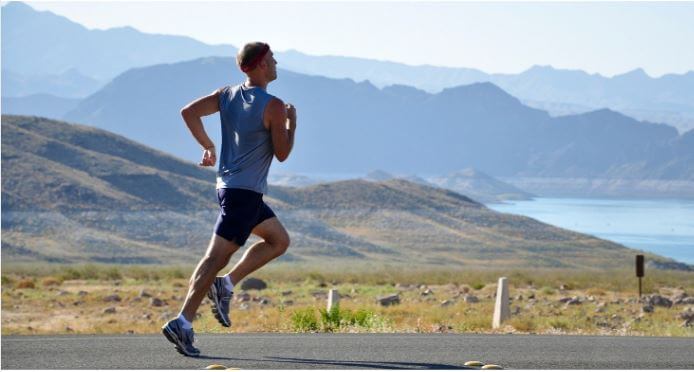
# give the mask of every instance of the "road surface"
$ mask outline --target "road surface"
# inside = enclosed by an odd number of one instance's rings
[[[440,334],[232,334],[199,334],[196,344],[203,354],[197,358],[187,358],[175,352],[172,345],[161,335],[2,336],[2,369],[199,369],[211,364],[217,364],[244,369],[355,369],[368,368],[391,369],[463,369],[465,361],[474,360],[499,365],[507,369],[659,369],[694,368],[694,338],[514,335]]]

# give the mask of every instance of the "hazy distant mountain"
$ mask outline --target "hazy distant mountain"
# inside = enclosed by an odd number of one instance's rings
[[[572,114],[604,108],[620,111],[642,120],[673,125],[683,132],[694,128],[694,70],[684,74],[669,74],[656,78],[651,78],[641,68],[608,78],[598,74],[589,74],[580,70],[564,70],[537,65],[519,74],[489,74],[476,69],[427,66],[413,66],[397,63],[359,58],[332,56],[312,56],[293,51],[277,54],[282,67],[293,71],[335,78],[349,78],[359,81],[368,80],[379,88],[395,84],[413,86],[434,93],[451,87],[479,82],[491,82],[533,107],[550,110],[553,114]]]
[[[105,83],[83,75],[74,68],[68,70],[61,74],[51,75],[20,74],[4,69],[5,65],[3,62],[2,79],[2,97],[20,97],[38,94],[49,94],[55,96],[70,98],[82,98],[95,92],[105,84]]]
[[[428,181],[440,187],[452,190],[461,194],[467,195],[476,200],[487,203],[502,202],[508,200],[527,200],[531,199],[535,196],[512,185],[501,181],[475,169],[468,168],[463,170],[451,173],[447,175],[439,177],[428,177]]]
[[[313,56],[291,51],[275,53],[282,68],[300,73],[361,81],[367,80],[376,86],[403,85],[413,86],[434,93],[447,88],[479,82],[491,82],[533,107],[549,110],[553,114],[575,114],[602,108],[610,108],[641,120],[673,125],[683,132],[694,128],[694,70],[684,74],[670,74],[651,79],[641,68],[610,78],[577,70],[563,70],[537,65],[519,74],[490,74],[476,69],[429,66],[414,66],[398,63],[360,58],[332,56]],[[2,8],[2,59],[3,69],[15,74],[19,73],[34,81],[49,80],[43,75],[62,76],[67,71],[96,78],[102,85],[115,75],[133,67],[181,61],[206,56],[233,56],[237,49],[231,45],[208,45],[187,37],[146,34],[128,27],[105,30],[90,30],[61,16],[48,12],[38,12],[21,2],[10,2]],[[15,96],[44,93],[67,97],[80,96],[79,92],[94,91],[88,86],[76,86],[67,95],[65,86],[30,84],[18,85],[4,79],[7,72],[3,70],[3,95]],[[76,81],[70,81],[68,85],[78,85]]]
[[[102,130],[33,117],[2,116],[2,263],[23,262],[189,263],[203,253],[215,219],[214,173]],[[599,268],[631,267],[635,251],[604,240],[554,227],[529,218],[495,212],[462,195],[449,191],[398,180],[379,182],[351,180],[299,188],[272,187],[266,199],[286,224],[294,243],[283,259],[316,262],[355,260],[404,265],[432,264],[477,267],[493,264],[496,268],[531,267]],[[673,262],[661,257],[648,255],[658,260]]]
[[[237,50],[231,45],[208,45],[187,37],[150,34],[146,34],[129,27],[116,28],[105,30],[90,30],[66,18],[47,11],[40,12],[21,2],[11,2],[2,7],[2,68],[16,74],[37,78],[47,75],[61,75],[68,71],[72,74],[79,74],[103,82],[130,68],[160,63],[181,61],[206,56],[234,56]],[[8,94],[12,96],[39,93],[49,93],[61,96],[76,96],[78,91],[89,90],[87,85],[74,87],[72,94],[66,94],[46,86],[42,88],[36,84],[22,85],[23,91],[17,93],[14,84],[5,88],[5,82],[3,78],[3,95]]]
[[[303,187],[320,183],[324,182],[304,175],[282,172],[271,172],[268,176],[268,183],[272,185],[290,187]]]
[[[68,112],[76,107],[81,99],[75,99],[59,97],[48,94],[35,94],[23,97],[10,97],[2,96],[2,114],[25,115],[30,115],[51,118],[61,118]]]
[[[565,177],[694,180],[694,156],[687,145],[686,135],[680,136],[674,128],[635,120],[607,109],[582,114],[552,118],[546,112],[525,106],[517,99],[490,83],[481,83],[446,89],[438,94],[430,94],[413,88],[379,89],[370,84],[305,75],[280,70],[278,80],[270,86],[269,92],[297,105],[299,116],[296,145],[290,161],[282,164],[282,171],[304,173],[365,173],[375,168],[402,174],[444,174],[470,167],[498,177]],[[135,69],[122,74],[101,90],[81,102],[66,118],[71,121],[90,123],[192,161],[197,161],[200,151],[181,119],[179,109],[191,100],[224,85],[240,81],[240,76],[230,74],[231,58],[206,58],[200,60]],[[219,138],[219,118],[215,114],[207,120],[209,133]]]

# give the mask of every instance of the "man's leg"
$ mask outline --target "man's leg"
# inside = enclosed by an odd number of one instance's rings
[[[263,266],[273,259],[283,254],[289,246],[290,242],[289,235],[277,217],[272,217],[258,224],[252,231],[253,234],[258,236],[263,239],[248,248],[241,259],[228,274],[233,284],[238,283],[249,274]]]
[[[224,268],[228,263],[232,254],[238,250],[239,246],[233,242],[214,234],[211,240],[205,256],[201,259],[190,280],[188,293],[182,309],[182,313],[187,320],[192,322],[196,312],[215,279],[217,272]]]

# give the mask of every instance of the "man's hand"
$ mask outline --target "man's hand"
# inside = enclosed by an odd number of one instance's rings
[[[291,104],[285,104],[286,111],[287,113],[287,117],[289,124],[287,128],[289,130],[294,131],[296,128],[296,123],[297,119],[296,115],[296,111],[295,107]]]
[[[202,160],[198,165],[205,167],[208,166],[214,166],[216,162],[215,146],[210,146],[204,150]]]

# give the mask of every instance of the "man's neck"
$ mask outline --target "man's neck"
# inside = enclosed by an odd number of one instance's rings
[[[268,82],[267,81],[263,81],[259,79],[255,79],[250,77],[249,76],[244,84],[244,85],[248,87],[257,87],[261,88],[265,90],[268,84]]]

